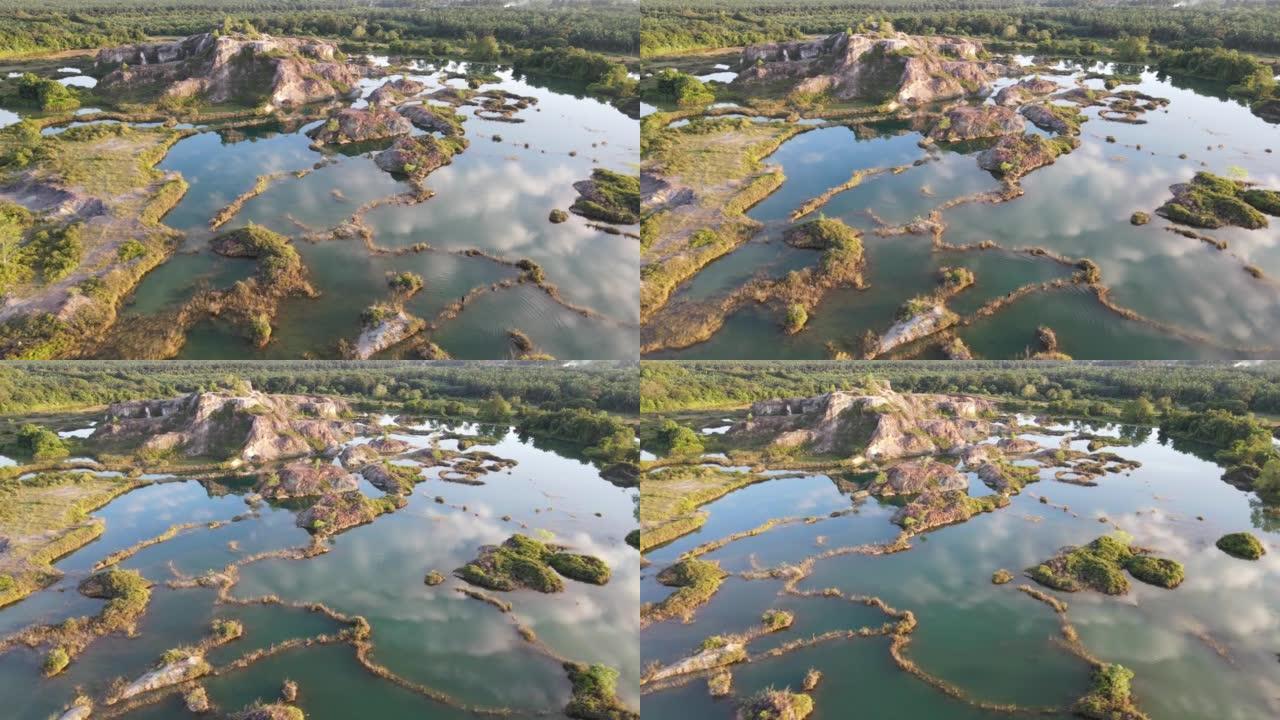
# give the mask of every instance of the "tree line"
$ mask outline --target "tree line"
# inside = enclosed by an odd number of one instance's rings
[[[488,36],[517,47],[573,46],[605,52],[632,54],[638,53],[637,4],[623,0],[586,0],[579,2],[536,0],[509,7],[495,0],[475,0],[462,4],[442,5],[431,0],[194,0],[178,3],[159,0],[0,0],[0,57],[100,47],[144,40],[149,37],[183,36],[211,30],[227,21],[247,22],[260,31],[272,34],[320,35],[356,43],[375,42],[384,44],[438,38],[465,40]]]
[[[1154,0],[1109,4],[1080,0],[1027,2],[1023,0],[811,0],[801,3],[790,0],[644,0],[641,24],[641,49],[645,56],[703,48],[727,47],[843,31],[868,14],[889,19],[896,29],[915,34],[959,34],[1033,43],[1069,39],[1117,40],[1128,37],[1143,37],[1174,49],[1211,48],[1217,47],[1280,54],[1280,4],[1257,2],[1215,2],[1183,3],[1172,0]]]
[[[170,397],[197,391],[234,388],[246,381],[264,392],[336,395],[402,407],[434,401],[447,410],[450,400],[482,401],[496,394],[547,410],[562,409],[635,413],[639,405],[634,365],[603,363],[569,366],[553,363],[473,362],[442,363],[309,361],[283,362],[251,361],[229,362],[126,362],[90,361],[83,362],[7,363],[0,365],[0,414],[8,415],[84,407],[136,399]]]
[[[868,376],[889,380],[896,391],[966,393],[1040,400],[1088,410],[1091,402],[1099,405],[1095,414],[1101,417],[1122,412],[1116,405],[1143,397],[1192,410],[1220,409],[1239,414],[1250,412],[1280,414],[1280,362],[1236,367],[1222,363],[1114,362],[958,361],[852,362],[752,362],[748,361],[666,362],[642,362],[640,377],[641,411],[645,413],[746,405],[761,399],[815,395],[835,390],[863,387]]]

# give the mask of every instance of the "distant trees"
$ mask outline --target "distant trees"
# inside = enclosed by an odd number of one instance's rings
[[[800,4],[790,0],[644,0],[641,24],[641,53],[648,56],[689,49],[724,47],[800,38],[806,35],[841,32],[853,24],[866,29],[860,18],[886,20],[897,30],[915,34],[962,34],[1035,44],[1046,47],[1073,47],[1087,53],[1090,41],[1095,52],[1102,47],[1095,41],[1124,41],[1135,56],[1144,42],[1173,48],[1220,47],[1268,53],[1280,53],[1280,7],[1273,3],[1195,3],[1175,5],[1174,0],[1158,0],[1140,3],[1097,3],[1086,0],[1028,3],[1017,0],[985,0],[959,3],[954,0],[814,0]]]
[[[1153,403],[1147,397],[1143,396],[1128,402],[1125,406],[1123,417],[1126,422],[1136,424],[1152,424],[1157,418],[1156,409]]]
[[[442,38],[471,43],[507,43],[526,48],[565,44],[607,52],[638,54],[638,4],[624,0],[596,0],[580,3],[561,3],[539,0],[508,7],[495,3],[440,4],[434,0],[308,0],[304,4],[295,0],[193,0],[176,4],[150,0],[119,0],[109,3],[82,3],[71,0],[7,0],[0,30],[0,57],[75,49],[88,49],[143,40],[150,36],[186,35],[213,30],[312,35],[348,39],[354,43],[392,43]]]

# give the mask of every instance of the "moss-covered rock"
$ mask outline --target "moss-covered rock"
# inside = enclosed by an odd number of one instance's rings
[[[610,575],[609,567],[602,561],[591,556],[563,552],[562,548],[538,541],[521,534],[514,534],[500,546],[482,546],[478,558],[453,572],[459,578],[474,585],[497,591],[510,591],[520,588],[527,588],[546,593],[559,592],[565,589],[561,575],[570,579],[597,584],[606,584]]]
[[[51,649],[46,655],[42,663],[42,672],[45,677],[51,677],[60,673],[70,664],[71,660],[70,656],[65,648],[59,646]]]
[[[411,137],[400,137],[386,150],[377,154],[373,160],[380,169],[394,174],[406,176],[415,180],[421,180],[438,168],[451,163],[454,156],[467,148],[467,141],[461,137],[449,137],[441,139],[431,135],[422,135]]]
[[[1147,716],[1134,705],[1131,693],[1131,682],[1134,675],[1132,671],[1118,664],[1105,664],[1095,668],[1091,691],[1076,702],[1072,708],[1075,714],[1096,720],[1147,720]]]
[[[376,499],[368,498],[358,491],[326,494],[296,517],[296,525],[318,535],[325,536],[336,534],[355,526],[370,522],[382,514],[392,512],[408,503],[401,495],[389,495]]]
[[[1220,550],[1236,558],[1251,560],[1256,560],[1265,555],[1266,549],[1257,537],[1248,532],[1238,532],[1225,535],[1217,540],[1216,545]]]
[[[788,628],[794,623],[794,614],[790,611],[775,609],[771,609],[766,611],[762,614],[761,621],[766,630],[770,632],[774,632]]]
[[[580,193],[570,209],[575,213],[591,219],[609,223],[622,224],[633,224],[639,222],[640,205],[639,190],[639,177],[626,175],[601,168],[593,170],[591,179],[574,183],[574,188]]]
[[[572,697],[565,709],[566,716],[583,720],[639,720],[639,713],[624,706],[615,693],[619,674],[616,669],[602,664],[587,665],[569,662],[564,665],[572,686]]]
[[[801,693],[794,693],[789,690],[778,690],[770,688],[759,692],[744,702],[739,709],[738,717],[742,720],[802,720],[812,713],[814,705],[811,696]]]
[[[1211,229],[1231,225],[1252,229],[1267,227],[1269,223],[1265,214],[1280,214],[1280,193],[1252,188],[1246,182],[1233,180],[1202,171],[1197,173],[1189,183],[1180,183],[1170,187],[1174,197],[1157,209],[1156,213],[1176,223]]]
[[[556,552],[547,557],[547,563],[560,574],[571,579],[597,585],[605,585],[611,577],[611,571],[608,565],[598,558],[586,555],[562,552]]]
[[[664,585],[678,589],[658,603],[647,605],[642,608],[642,619],[655,622],[674,617],[689,617],[697,607],[706,602],[714,595],[728,574],[716,563],[694,558],[686,558],[662,570],[656,577],[657,581]]]
[[[1177,587],[1185,578],[1185,569],[1176,561],[1151,556],[1146,550],[1132,548],[1127,537],[1117,534],[1097,538],[1088,545],[1067,549],[1047,561],[1026,570],[1028,576],[1042,585],[1065,592],[1074,592],[1089,589],[1111,595],[1127,594],[1130,586],[1125,571],[1141,582],[1167,588]]]
[[[1053,163],[1059,155],[1070,152],[1079,146],[1079,140],[1072,136],[1061,136],[1051,139],[1047,139],[1039,135],[1028,133],[1019,135],[1006,135],[994,146],[982,152],[978,157],[979,166],[999,177],[1012,180],[1019,178],[1037,168]]]
[[[317,145],[338,145],[383,140],[408,134],[412,129],[412,125],[408,119],[391,109],[383,107],[371,107],[366,109],[346,108],[338,111],[325,122],[307,133]]]

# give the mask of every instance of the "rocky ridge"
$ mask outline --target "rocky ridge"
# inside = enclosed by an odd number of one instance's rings
[[[864,454],[868,460],[880,461],[958,451],[966,445],[990,436],[992,425],[985,418],[994,412],[994,405],[988,400],[967,396],[896,393],[885,382],[874,394],[849,391],[837,391],[814,397],[761,401],[753,404],[750,419],[738,422],[728,432],[730,437],[755,435],[771,438],[770,444],[781,447],[805,445],[811,452],[841,454],[862,448],[859,440],[866,439]]]
[[[347,62],[333,43],[314,39],[258,35],[202,33],[171,42],[135,44],[99,50],[94,65],[100,71],[110,70],[97,85],[98,91],[127,94],[157,92],[164,98],[194,98],[213,104],[232,102],[255,106],[265,105],[269,109],[290,107],[348,96],[357,88],[357,81],[370,72],[368,67]]]
[[[1000,63],[986,60],[987,52],[980,42],[965,38],[945,36],[916,36],[903,33],[850,33],[841,32],[821,39],[751,45],[744,49],[741,60],[742,71],[735,82],[746,83],[784,79],[795,81],[794,91],[801,93],[825,93],[837,100],[890,100],[899,104],[914,105],[988,94],[995,79],[1009,74],[1010,68]]]
[[[172,399],[131,401],[109,405],[107,420],[98,426],[91,438],[108,444],[140,442],[141,449],[157,451],[174,451],[186,456],[234,457],[244,461],[260,462],[311,454],[346,442],[359,430],[359,425],[344,419],[351,410],[344,401],[327,397],[295,395],[274,395],[247,389],[242,392],[199,392]]]

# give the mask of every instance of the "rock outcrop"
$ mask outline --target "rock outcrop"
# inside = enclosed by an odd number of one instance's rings
[[[92,715],[93,707],[91,702],[85,702],[75,704],[58,717],[58,720],[86,720]]]
[[[691,673],[699,672],[745,661],[747,657],[746,645],[740,641],[726,641],[721,645],[704,649],[694,655],[682,659],[659,669],[644,678],[647,684]]]
[[[408,442],[394,438],[387,437],[375,439],[366,443],[351,445],[343,449],[338,458],[344,467],[356,468],[378,460],[385,455],[394,455],[406,452],[413,448]]]
[[[393,105],[398,104],[409,98],[421,93],[426,89],[423,84],[410,78],[402,78],[387,82],[376,89],[368,96],[367,101],[369,105]]]
[[[446,136],[458,136],[462,134],[460,122],[450,108],[440,108],[428,105],[407,105],[396,110],[411,122],[416,127],[431,132],[439,132]]]
[[[880,339],[874,355],[881,355],[889,352],[896,348],[916,341],[934,334],[951,326],[958,322],[958,317],[941,302],[936,302],[922,312],[898,321],[888,329]]]
[[[1003,88],[995,95],[994,102],[998,105],[1008,107],[1018,106],[1038,98],[1047,96],[1059,90],[1060,86],[1051,79],[1038,77],[1027,78]]]
[[[430,134],[413,137],[398,137],[391,147],[375,156],[374,161],[379,168],[387,172],[407,176],[414,179],[421,179],[440,167],[450,164],[453,156],[460,147],[465,147],[466,141],[460,138],[449,141],[440,140]]]
[[[915,495],[928,491],[940,491],[963,490],[967,488],[968,484],[964,476],[951,465],[941,462],[924,460],[899,463],[888,470],[885,476],[885,482],[878,484],[871,489],[872,493],[881,496],[904,495]]]
[[[734,82],[795,80],[794,91],[802,93],[824,93],[837,100],[891,101],[912,105],[987,94],[994,78],[1004,76],[1009,71],[1005,65],[985,60],[986,52],[981,43],[965,38],[941,36],[915,36],[897,33],[891,35],[838,33],[822,39],[752,45],[743,50],[741,66],[745,68]]]
[[[984,502],[971,497],[963,490],[929,491],[917,497],[895,514],[892,521],[911,533],[918,533],[946,525],[967,521],[976,514],[1009,505],[1009,499],[1003,495],[989,496],[989,500]]]
[[[370,500],[357,490],[327,494],[297,515],[296,522],[297,526],[323,536],[336,534],[356,526],[371,522],[381,514],[393,511],[407,504],[407,500],[397,495],[389,495],[377,500]]]
[[[984,416],[994,411],[994,406],[987,400],[958,395],[899,394],[885,384],[873,394],[838,391],[814,397],[763,401],[753,404],[751,419],[736,423],[728,432],[730,437],[758,437],[775,446],[785,447],[805,445],[811,453],[842,454],[862,451],[870,461],[884,461],[913,456],[936,454],[944,450],[958,453],[965,445],[989,436],[991,428]]]
[[[356,342],[352,352],[356,359],[367,359],[379,352],[399,343],[417,333],[425,324],[421,319],[413,317],[403,310],[397,310],[364,327]]]
[[[1007,455],[1028,454],[1037,452],[1043,449],[1037,442],[1028,439],[1015,437],[1002,439],[995,445],[1001,452]]]
[[[947,110],[929,131],[929,137],[935,141],[954,142],[999,137],[1013,133],[1022,133],[1025,127],[1022,117],[1015,111],[998,105],[960,105]]]
[[[97,84],[97,91],[106,95],[127,94],[168,98],[195,98],[214,104],[233,102],[253,106],[265,105],[272,108],[290,107],[348,96],[356,89],[358,80],[367,74],[368,68],[345,61],[334,44],[314,39],[203,33],[172,42],[138,44],[100,50],[95,58],[98,71],[110,70]]]
[[[356,424],[342,418],[351,411],[344,401],[320,396],[270,395],[249,389],[242,393],[214,392],[196,393],[173,399],[133,401],[109,405],[107,421],[99,425],[91,438],[107,445],[136,445],[141,449],[156,451],[174,451],[183,455],[262,461],[313,454],[319,448],[333,447],[349,440],[359,430]]]
[[[393,109],[382,107],[372,107],[367,109],[345,108],[335,113],[323,124],[309,131],[308,135],[317,146],[330,145],[339,145],[384,140],[411,133],[412,125],[407,119]]]
[[[1070,134],[1074,128],[1046,105],[1029,105],[1020,110],[1023,116],[1037,127],[1043,130],[1060,134]]]
[[[277,470],[262,474],[255,488],[263,497],[274,500],[319,496],[358,490],[359,485],[354,476],[337,466],[325,462],[304,460],[291,463]]]
[[[145,674],[125,687],[113,698],[113,702],[124,700],[149,692],[174,685],[207,674],[212,669],[201,655],[191,655],[177,660]]]
[[[980,167],[1004,179],[1015,180],[1040,167],[1054,163],[1059,155],[1079,146],[1079,140],[1073,137],[1060,137],[1050,141],[1038,135],[1028,133],[1021,135],[1008,135],[1000,139],[996,145],[979,154],[978,163]]]

